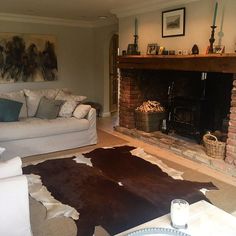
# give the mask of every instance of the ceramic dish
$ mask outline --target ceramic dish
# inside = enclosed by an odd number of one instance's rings
[[[143,228],[145,229],[138,230],[128,234],[127,236],[147,236],[170,236],[168,235],[177,236],[190,236],[190,235],[174,229],[166,228]]]

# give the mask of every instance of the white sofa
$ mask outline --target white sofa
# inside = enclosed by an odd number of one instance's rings
[[[26,96],[26,100],[21,110],[25,110],[26,106],[27,115],[21,114],[20,115],[19,121],[11,122],[0,122],[0,146],[6,148],[7,151],[2,154],[1,159],[6,160],[16,156],[24,157],[32,155],[47,153],[84,146],[95,144],[97,143],[96,120],[96,111],[94,108],[90,108],[87,115],[81,119],[74,117],[59,117],[50,120],[37,118],[31,115],[29,117],[29,112],[30,104]],[[16,100],[23,102],[24,97],[18,98]],[[14,93],[9,97],[14,101]]]
[[[27,181],[26,176],[22,175],[22,171],[21,167],[22,163],[20,158],[17,157],[7,162],[0,162],[0,207],[1,211],[0,218],[0,235],[9,236],[32,236],[32,233],[30,223],[29,202],[28,189],[28,185]]]

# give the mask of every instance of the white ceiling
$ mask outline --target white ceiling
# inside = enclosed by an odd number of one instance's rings
[[[103,21],[114,21],[116,18],[115,14],[120,15],[125,12],[127,16],[128,14],[127,12],[139,11],[145,9],[149,6],[149,8],[153,9],[153,6],[164,6],[175,5],[181,3],[191,2],[197,0],[0,0],[0,14],[26,15],[40,17],[47,17],[58,18],[66,20],[72,20],[88,22]],[[106,20],[97,18],[100,16],[107,16]]]

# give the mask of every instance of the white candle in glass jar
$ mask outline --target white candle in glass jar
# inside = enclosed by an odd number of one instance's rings
[[[188,222],[189,212],[189,206],[188,202],[182,199],[173,199],[171,203],[171,209],[170,213],[171,216],[172,226],[178,228],[185,228]]]

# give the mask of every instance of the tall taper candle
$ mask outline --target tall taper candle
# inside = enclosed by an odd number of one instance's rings
[[[218,2],[216,2],[215,7],[213,19],[213,26],[215,26],[217,13],[218,6]]]
[[[137,18],[135,18],[135,31],[134,35],[137,35],[138,33],[138,25]]]

